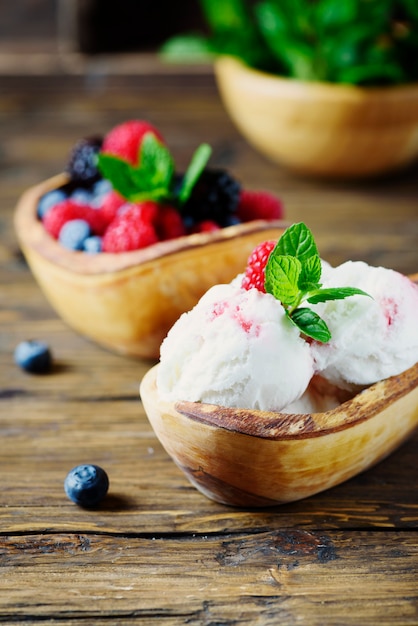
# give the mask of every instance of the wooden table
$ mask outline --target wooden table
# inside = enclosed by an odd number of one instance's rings
[[[396,177],[360,183],[328,183],[297,177],[267,161],[245,143],[226,116],[218,97],[211,74],[164,72],[108,76],[98,62],[94,72],[2,78],[0,98],[0,303],[0,479],[0,622],[80,624],[172,624],[215,625],[249,624],[374,626],[418,624],[418,433],[380,465],[338,487],[301,502],[266,510],[237,510],[211,502],[193,488],[163,450],[146,419],[138,394],[139,382],[151,364],[110,353],[73,332],[54,313],[35,282],[18,249],[12,223],[14,204],[25,188],[60,171],[72,144],[83,135],[105,132],[116,123],[135,116],[155,122],[165,136],[181,169],[199,143],[207,140],[214,148],[212,164],[230,169],[248,188],[268,188],[282,196],[289,221],[305,221],[313,231],[323,257],[335,264],[353,258],[411,273],[418,270],[418,171],[416,167]],[[109,495],[97,511],[82,510],[66,498],[62,484],[70,468],[85,461],[99,464],[107,470],[111,484]],[[31,337],[48,341],[56,362],[51,375],[35,376],[24,373],[12,362],[16,343]]]

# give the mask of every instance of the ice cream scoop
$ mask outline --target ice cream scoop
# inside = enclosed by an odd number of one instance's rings
[[[359,288],[368,293],[371,297],[353,296],[344,300],[333,300],[311,306],[325,320],[331,332],[331,340],[326,343],[312,342],[312,348],[316,369],[322,376],[330,382],[344,388],[369,385],[407,370],[418,361],[418,286],[407,277],[395,271],[381,267],[373,267],[363,262],[349,261],[335,268],[324,266],[322,279],[324,288],[348,285]]]
[[[256,289],[245,290],[236,285],[222,284],[211,288],[191,311],[182,315],[169,332],[161,347],[161,356],[157,383],[160,395],[167,401],[183,400],[270,411],[279,411],[299,398],[304,393],[314,372],[313,360],[309,344],[301,337],[298,328],[292,324],[280,302],[271,295],[262,293]]]

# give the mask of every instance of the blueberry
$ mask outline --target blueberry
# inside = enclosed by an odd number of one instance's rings
[[[66,199],[67,195],[63,190],[59,189],[55,189],[45,194],[40,198],[37,209],[37,213],[38,217],[42,220],[45,216],[48,211],[56,204]]]
[[[236,225],[241,223],[241,221],[238,217],[238,216],[232,214],[232,215],[225,216],[224,220],[223,221],[223,227],[226,227]]]
[[[112,185],[110,181],[106,179],[102,179],[95,183],[93,187],[93,195],[101,197],[106,195],[108,193],[113,189]]]
[[[52,358],[51,353],[48,347],[45,343],[36,340],[22,341],[16,348],[14,354],[14,358],[17,365],[27,372],[39,374],[48,372],[51,368],[52,364]]]
[[[75,220],[70,220],[63,225],[60,231],[58,239],[63,246],[72,250],[82,250],[84,245],[84,241],[90,236],[91,232],[90,226],[85,220],[79,219],[73,219]]]
[[[81,188],[76,188],[71,194],[70,196],[71,200],[78,204],[85,205],[89,205],[92,200],[92,196],[90,192],[88,190]]]
[[[83,247],[84,251],[88,253],[95,254],[101,252],[102,248],[102,241],[101,237],[97,236],[89,236],[91,237],[87,237],[84,241]]]
[[[64,489],[66,494],[70,500],[79,505],[88,508],[96,506],[106,496],[109,486],[109,480],[106,472],[100,466],[89,464],[75,466],[67,475],[64,482]]]

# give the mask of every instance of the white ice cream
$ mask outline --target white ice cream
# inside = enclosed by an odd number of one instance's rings
[[[207,292],[193,310],[182,315],[163,342],[157,380],[160,397],[167,401],[185,400],[234,407],[295,413],[323,412],[335,407],[363,387],[404,371],[418,362],[418,287],[406,277],[392,270],[351,261],[334,268],[323,262],[322,287],[358,287],[372,297],[358,295],[311,306],[327,323],[333,338],[326,344],[303,340],[299,331],[288,319],[280,302],[270,295],[258,291],[242,289],[239,276],[228,285],[217,285]]]
[[[331,332],[332,338],[327,344],[312,343],[312,351],[318,372],[330,382],[342,387],[349,388],[353,385],[365,386],[394,375],[399,374],[412,366],[418,361],[418,287],[406,277],[395,271],[380,267],[372,267],[363,262],[349,261],[335,268],[324,267],[322,279],[324,288],[349,286],[360,288],[372,297],[354,296],[341,300],[329,301],[312,307],[326,322]]]
[[[191,311],[182,315],[169,332],[161,347],[161,357],[158,372],[157,384],[160,396],[167,401],[183,400],[198,401],[226,406],[279,411],[302,396],[305,391],[314,372],[313,360],[309,344],[302,339],[298,330],[286,317],[282,305],[272,295],[260,293],[256,288],[247,291],[236,285],[217,285],[209,290]]]

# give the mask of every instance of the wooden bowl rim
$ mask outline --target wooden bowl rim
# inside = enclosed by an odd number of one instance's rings
[[[376,383],[330,411],[319,413],[291,414],[244,409],[229,408],[216,405],[182,401],[172,402],[158,401],[164,412],[174,415],[179,414],[190,420],[211,427],[252,437],[273,440],[297,440],[318,437],[344,430],[371,419],[398,400],[418,388],[418,362],[416,364],[404,372]],[[141,385],[141,392],[149,392],[158,400],[158,391],[156,386],[157,364],[150,369],[145,376]]]
[[[67,183],[69,179],[66,174],[61,173],[27,189],[22,195],[17,204],[14,216],[15,231],[22,248],[31,250],[50,262],[75,274],[86,275],[93,275],[120,272],[137,266],[141,266],[160,258],[209,245],[217,245],[229,240],[257,232],[277,228],[285,231],[289,224],[282,220],[257,220],[228,227],[212,233],[198,233],[181,237],[171,240],[160,242],[146,248],[129,252],[89,254],[84,252],[68,250],[59,244],[44,228],[37,216],[37,204],[42,195]]]
[[[214,62],[215,76],[218,82],[225,73],[232,73],[270,88],[271,93],[282,92],[288,96],[297,99],[303,99],[309,95],[309,99],[315,97],[319,100],[342,101],[374,100],[379,103],[383,99],[396,101],[407,99],[418,100],[418,82],[384,86],[377,86],[365,87],[348,84],[314,81],[308,81],[272,74],[253,68],[236,57],[225,55],[219,55]]]

